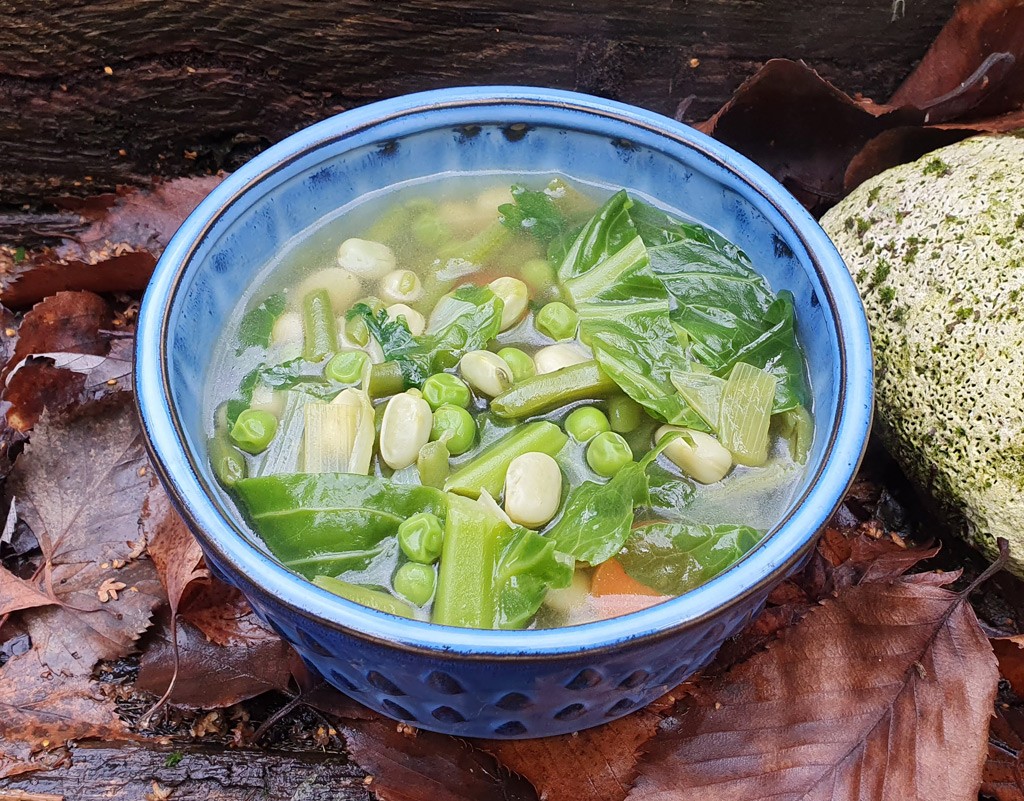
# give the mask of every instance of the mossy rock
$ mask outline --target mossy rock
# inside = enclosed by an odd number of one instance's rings
[[[933,152],[916,162],[893,168],[865,183],[822,218],[822,225],[842,254],[859,288],[871,327],[876,365],[876,431],[917,488],[934,497],[950,524],[990,555],[996,554],[996,537],[1005,537],[1011,544],[1012,570],[1024,577],[1024,138],[1012,135],[973,138]]]

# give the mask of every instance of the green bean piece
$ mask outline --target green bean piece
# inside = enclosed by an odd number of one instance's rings
[[[428,377],[424,382],[422,388],[423,397],[434,411],[444,405],[452,405],[464,408],[468,408],[472,400],[471,391],[464,381],[456,375],[448,373],[438,373]]]
[[[579,320],[578,314],[566,304],[556,301],[546,304],[537,312],[534,323],[537,330],[544,335],[556,340],[574,339]]]
[[[497,354],[508,366],[512,373],[514,382],[518,383],[526,379],[531,378],[536,375],[536,367],[532,358],[523,351],[517,348],[507,347],[498,351]]]
[[[325,377],[340,383],[355,384],[361,380],[363,371],[369,359],[368,355],[362,351],[345,351],[336,354],[328,363],[325,369]]]
[[[309,293],[304,297],[302,305],[303,340],[303,357],[308,361],[317,362],[336,352],[338,339],[336,321],[328,292],[324,288]]]
[[[581,407],[570,413],[565,422],[565,430],[572,438],[579,442],[585,442],[602,433],[610,430],[609,420],[599,409],[592,407]]]
[[[432,249],[436,249],[450,242],[452,238],[451,230],[435,211],[426,211],[416,216],[412,221],[411,228],[412,236],[419,244]]]
[[[516,419],[547,412],[576,401],[603,398],[620,391],[617,384],[600,369],[596,361],[581,362],[551,373],[538,375],[515,385],[492,400],[490,410],[499,417]]]
[[[436,584],[436,574],[433,566],[416,562],[407,562],[399,567],[392,580],[392,585],[396,593],[417,606],[421,607],[427,604],[433,596]]]
[[[453,495],[449,500],[445,524],[444,544],[439,570],[436,593],[432,609],[431,622],[443,625],[488,629],[493,628],[496,615],[494,592],[495,568],[500,533],[507,529],[501,521],[474,501]]]
[[[417,469],[421,485],[442,489],[450,473],[450,466],[449,461],[450,453],[445,443],[441,441],[436,441],[425,444],[420,450],[417,459]]]
[[[437,408],[433,415],[430,439],[436,441],[444,441],[451,455],[460,455],[470,450],[475,443],[477,431],[475,422],[471,414],[467,410],[455,405],[446,404]]]
[[[386,361],[370,366],[368,381],[364,381],[363,388],[371,398],[377,399],[391,396],[401,392],[406,389],[405,378],[399,364],[393,361]]]
[[[247,477],[247,464],[245,458],[241,452],[230,444],[225,436],[213,436],[208,441],[208,455],[215,475],[222,485],[231,488],[237,481]]]
[[[414,618],[414,614],[409,606],[399,599],[387,593],[367,587],[347,582],[334,577],[326,576],[317,576],[312,580],[315,585],[346,599],[375,610],[407,618]]]
[[[397,537],[400,548],[409,560],[426,564],[432,564],[440,557],[443,545],[444,533],[440,520],[437,516],[429,512],[420,512],[409,517],[400,524],[397,531]]]
[[[240,413],[230,432],[230,438],[235,445],[244,451],[251,454],[259,454],[267,448],[277,432],[278,422],[275,416],[263,410],[247,409]]]
[[[644,412],[642,408],[637,402],[625,395],[609,398],[608,405],[608,416],[611,430],[618,433],[629,433],[638,427],[643,420]]]
[[[587,447],[586,456],[587,462],[594,471],[603,477],[610,478],[620,471],[624,466],[633,461],[633,454],[626,440],[619,434],[609,431],[596,435]]]
[[[496,442],[492,444],[450,476],[443,489],[476,499],[484,489],[493,497],[498,497],[502,490],[509,463],[518,456],[530,452],[541,452],[554,457],[569,439],[555,424],[545,421],[539,421],[520,426]]]

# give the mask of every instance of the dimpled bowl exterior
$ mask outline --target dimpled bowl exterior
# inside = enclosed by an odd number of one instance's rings
[[[677,122],[625,105],[567,92],[517,87],[479,87],[428,92],[362,107],[305,129],[270,149],[227,178],[190,216],[163,254],[145,297],[138,326],[136,381],[139,407],[151,453],[171,496],[200,542],[214,573],[246,594],[257,613],[341,691],[386,715],[429,729],[470,737],[530,737],[565,733],[609,721],[652,701],[699,668],[762,607],[770,588],[798,566],[849,485],[863,452],[871,416],[871,354],[864,314],[851,279],[830,242],[802,207],[763,171],[736,153]],[[216,485],[204,453],[207,427],[202,401],[211,353],[233,308],[287,241],[331,212],[383,187],[450,172],[559,173],[628,190],[685,211],[740,245],[776,289],[787,288],[795,295],[799,338],[806,351],[815,402],[816,432],[806,475],[785,518],[758,547],[725,573],[687,595],[632,615],[575,627],[537,631],[486,631],[451,628],[392,617],[337,598],[290,573],[271,558]]]

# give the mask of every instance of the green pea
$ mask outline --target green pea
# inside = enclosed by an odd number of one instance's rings
[[[465,382],[457,376],[449,373],[438,373],[428,377],[422,387],[423,397],[434,411],[443,405],[451,405],[467,409],[472,399],[471,391]]]
[[[407,562],[398,568],[393,578],[393,587],[395,592],[420,608],[429,602],[434,593],[436,579],[435,568],[431,565],[415,562]]]
[[[597,435],[610,430],[609,420],[599,409],[592,407],[581,407],[570,413],[565,422],[565,431],[578,442],[586,442]]]
[[[642,408],[638,403],[625,395],[608,399],[608,416],[611,430],[620,433],[628,433],[636,429],[642,421],[644,413]]]
[[[399,545],[402,551],[410,560],[427,564],[431,564],[439,558],[441,553],[444,535],[440,520],[430,512],[422,512],[413,515],[401,523],[398,528],[397,535]]]
[[[328,363],[325,369],[325,376],[330,379],[342,383],[354,384],[360,381],[369,357],[364,351],[344,351],[335,355]]]
[[[497,355],[507,364],[513,375],[513,380],[517,383],[525,379],[533,377],[536,373],[536,367],[532,358],[522,350],[510,347],[506,347],[498,351]]]
[[[588,446],[586,453],[586,459],[591,468],[601,476],[610,478],[632,460],[633,455],[627,442],[620,434],[607,431],[595,436]]]
[[[575,337],[578,321],[578,316],[576,312],[563,303],[557,301],[546,304],[538,311],[535,318],[535,327],[542,334],[556,340],[563,340]]]
[[[450,404],[446,404],[437,408],[433,414],[430,438],[434,441],[444,441],[451,455],[456,456],[465,453],[472,448],[476,438],[477,429],[474,419],[466,409]]]
[[[276,417],[268,412],[261,410],[247,409],[240,413],[230,432],[230,438],[237,447],[251,454],[258,454],[267,448],[276,433],[278,424]]]

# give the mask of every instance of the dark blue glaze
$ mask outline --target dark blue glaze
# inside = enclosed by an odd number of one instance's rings
[[[530,737],[574,731],[617,718],[663,694],[710,660],[721,645],[760,609],[771,587],[799,565],[846,490],[863,453],[872,416],[871,342],[857,292],[834,247],[810,216],[775,180],[739,154],[680,123],[634,107],[568,92],[518,87],[477,87],[426,92],[366,106],[304,129],[260,155],[225,180],[184,223],[158,263],[140,313],[135,381],[146,438],[164,483],[197,537],[215,574],[244,591],[256,611],[339,689],[384,714],[433,730],[474,737]],[[628,616],[569,628],[516,632],[457,629],[397,618],[342,600],[287,571],[271,558],[217,490],[204,451],[203,389],[212,350],[232,309],[263,266],[289,238],[367,192],[448,171],[555,172],[630,190],[684,211],[721,232],[745,250],[775,288],[792,290],[815,399],[816,432],[807,473],[791,509],[768,538],[729,571],[685,596]]]

